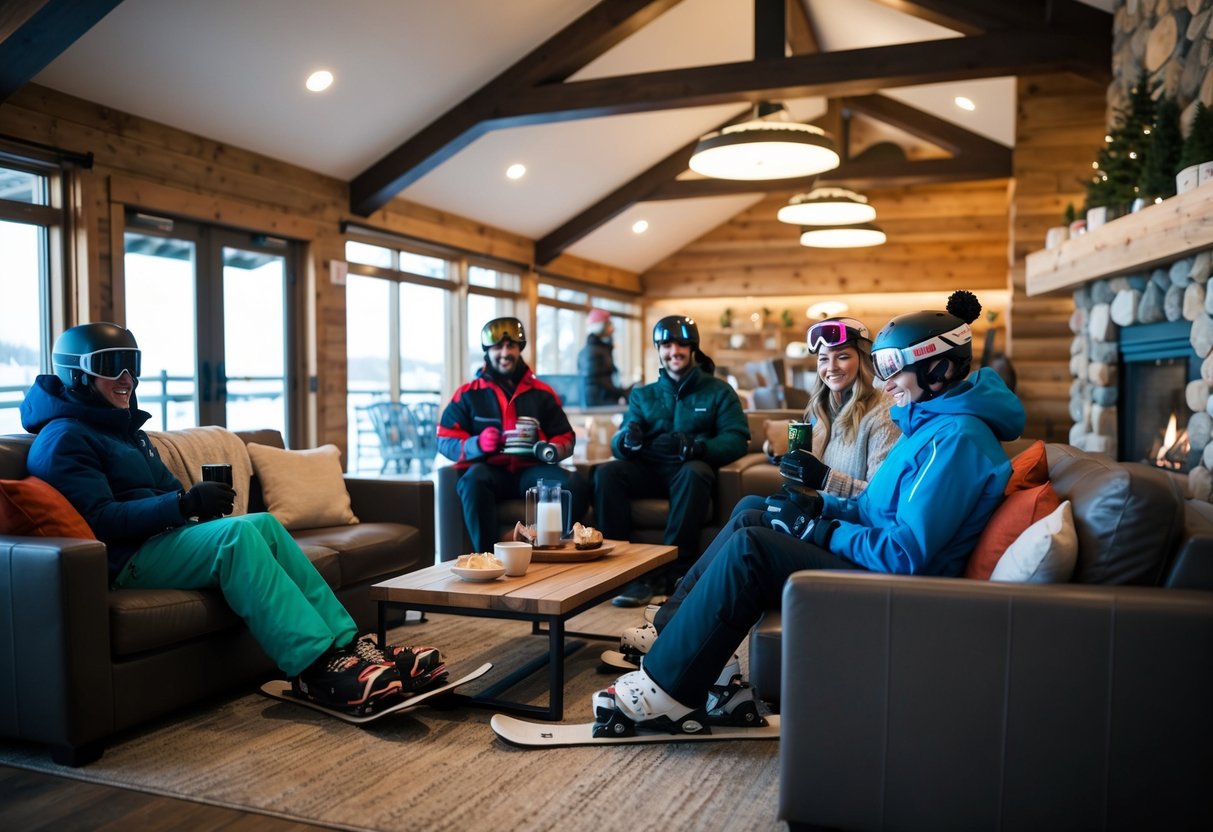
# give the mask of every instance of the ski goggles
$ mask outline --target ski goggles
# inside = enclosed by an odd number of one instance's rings
[[[944,355],[955,347],[960,346],[971,341],[971,329],[967,323],[943,335],[935,336],[905,348],[885,348],[874,350],[872,356],[874,374],[882,381],[886,381],[902,371],[908,366],[933,357]]]
[[[506,339],[518,344],[520,349],[524,349],[527,343],[524,329],[521,321],[512,317],[502,317],[490,321],[482,328],[480,341],[482,348],[486,350],[501,343]]]
[[[815,354],[822,346],[829,347],[837,347],[860,338],[871,341],[870,331],[859,321],[849,318],[823,321],[815,324],[808,329],[807,340],[809,351]]]
[[[108,348],[84,354],[55,354],[54,359],[55,364],[69,369],[79,369],[91,376],[109,380],[116,380],[125,372],[138,379],[141,369],[141,353],[140,349],[124,348]]]

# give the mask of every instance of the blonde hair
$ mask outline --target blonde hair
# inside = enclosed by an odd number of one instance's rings
[[[869,344],[859,338],[836,347],[825,347],[829,350],[854,349],[858,358],[858,369],[856,377],[849,389],[843,392],[841,404],[835,405],[830,388],[821,379],[815,387],[803,417],[804,421],[814,421],[813,452],[818,458],[824,453],[832,424],[836,419],[840,428],[840,438],[853,442],[859,433],[862,420],[875,407],[880,406],[881,393],[873,386],[874,375]]]

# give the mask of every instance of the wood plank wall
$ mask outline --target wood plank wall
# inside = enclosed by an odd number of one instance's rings
[[[1027,436],[1066,443],[1072,422],[1069,413],[1069,352],[1072,336],[1067,323],[1074,307],[1071,293],[1063,292],[1030,298],[1025,293],[1025,259],[1028,253],[1044,248],[1047,228],[1063,224],[1066,205],[1072,202],[1081,218],[1085,199],[1085,183],[1105,134],[1106,88],[1077,76],[1059,74],[1018,80],[1017,141],[1013,156],[1013,174],[1010,212],[1011,354],[1020,383],[1018,391],[1028,413]]]
[[[830,250],[801,247],[798,228],[777,221],[776,213],[793,194],[773,194],[642,274],[645,296],[651,303],[649,318],[676,313],[696,315],[705,341],[718,341],[720,313],[731,307],[740,326],[747,326],[750,314],[766,305],[778,316],[784,307],[790,309],[803,340],[807,306],[821,300],[841,300],[849,305],[848,312],[876,330],[895,315],[927,308],[943,308],[949,292],[964,287],[976,293],[988,311],[998,312],[997,326],[1007,319],[1008,179],[872,190],[865,192],[877,211],[876,223],[888,233],[888,243],[873,248]],[[975,354],[979,355],[987,321],[976,321]],[[722,354],[713,358],[725,365],[755,356]]]
[[[346,219],[459,249],[525,264],[533,263],[533,241],[470,220],[397,199],[368,219],[349,215],[347,183],[261,155],[30,84],[0,104],[0,134],[96,156],[94,167],[75,176],[77,219],[70,292],[78,302],[67,323],[113,319],[122,302],[115,303],[115,287],[121,285],[122,214],[126,206],[305,242],[305,341],[299,368],[317,378],[318,393],[308,397],[305,444],[333,443],[346,448],[346,329],[344,288],[331,282],[330,263],[344,259],[344,239],[338,226]],[[564,255],[545,270],[558,275],[627,292],[640,292],[639,277],[635,274]]]

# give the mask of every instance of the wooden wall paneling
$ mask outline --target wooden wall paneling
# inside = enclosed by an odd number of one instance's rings
[[[1069,295],[1028,298],[1025,292],[1024,261],[1027,254],[1043,248],[1047,228],[1064,223],[1065,206],[1072,202],[1080,213],[1085,199],[1084,183],[1103,140],[1105,129],[1106,89],[1099,84],[1071,75],[1048,75],[1018,80],[1017,143],[1013,155],[1014,187],[1011,201],[1009,282],[1011,286],[1010,353],[1020,379],[1019,394],[1029,415],[1025,436],[1067,442],[1071,423],[1069,412],[1069,346],[1073,338],[1068,322],[1074,306]]]

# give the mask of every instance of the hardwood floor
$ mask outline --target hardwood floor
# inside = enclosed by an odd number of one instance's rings
[[[224,830],[230,832],[312,832],[326,828],[272,817],[124,789],[100,785],[0,765],[0,828],[25,832],[54,829],[58,832],[74,832],[78,830],[139,830],[143,832],[157,832],[161,830]]]

